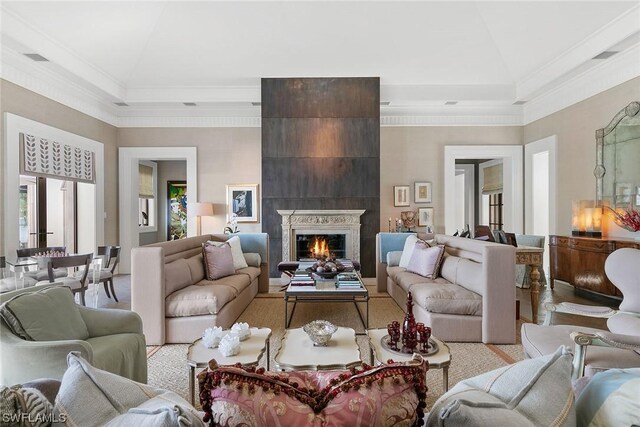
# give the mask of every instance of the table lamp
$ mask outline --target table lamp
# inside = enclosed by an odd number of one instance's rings
[[[195,216],[197,219],[197,235],[201,235],[201,217],[206,216],[213,216],[214,213],[213,204],[208,202],[196,202],[189,205],[189,216]]]

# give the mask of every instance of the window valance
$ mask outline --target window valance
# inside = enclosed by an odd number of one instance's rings
[[[91,183],[95,184],[95,152],[28,134],[20,133],[20,172],[27,175],[42,176],[71,181]]]

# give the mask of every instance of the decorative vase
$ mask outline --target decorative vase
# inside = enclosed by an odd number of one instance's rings
[[[402,337],[403,351],[408,352],[412,351],[416,348],[417,344],[416,333],[416,322],[412,310],[413,305],[411,292],[409,292],[407,298],[407,309],[402,329]]]

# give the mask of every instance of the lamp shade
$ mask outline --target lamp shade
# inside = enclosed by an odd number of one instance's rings
[[[197,202],[189,204],[189,216],[213,216],[214,212],[213,205],[212,203],[204,202]]]

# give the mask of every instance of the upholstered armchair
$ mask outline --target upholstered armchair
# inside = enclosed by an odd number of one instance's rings
[[[532,358],[551,353],[560,345],[575,345],[575,352],[573,364],[573,377],[577,378],[583,375],[590,376],[600,371],[612,368],[631,368],[640,367],[640,250],[627,248],[614,251],[605,261],[605,272],[608,278],[623,293],[623,299],[618,310],[602,307],[563,302],[558,304],[545,304],[547,312],[544,325],[523,324],[521,332],[523,345],[526,355]],[[563,313],[607,319],[608,331],[569,325],[551,325],[552,313]]]
[[[53,284],[20,289],[0,295],[0,365],[0,384],[9,385],[22,383],[39,378],[61,379],[67,368],[67,354],[75,350],[96,367],[139,382],[147,383],[147,371],[146,346],[140,317],[133,311],[112,309],[93,309],[76,304],[69,288]]]

